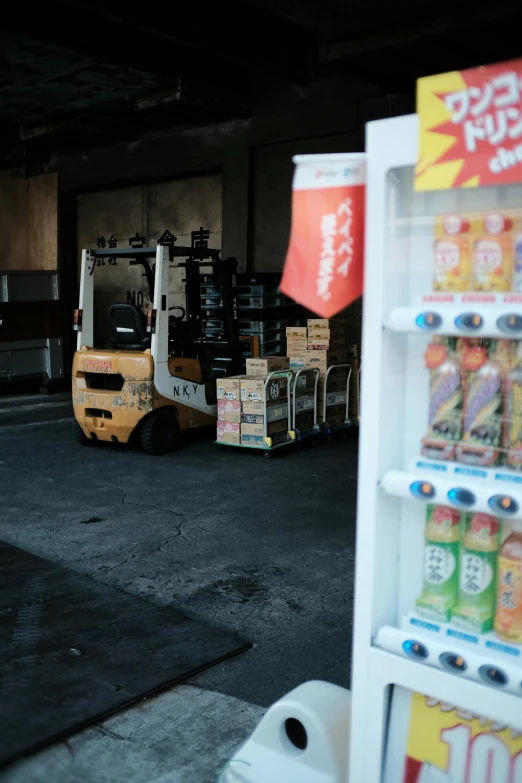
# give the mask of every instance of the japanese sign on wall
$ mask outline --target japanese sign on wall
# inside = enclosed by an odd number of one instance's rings
[[[403,783],[479,783],[487,781],[494,783],[522,783],[522,733],[505,725],[471,713],[456,706],[414,692],[411,697],[411,707]]]
[[[295,156],[294,161],[297,165],[293,182],[291,235],[280,290],[321,317],[329,318],[342,310],[362,294],[363,278],[364,208],[366,168],[364,155],[343,154]]]
[[[522,182],[522,58],[504,63],[418,79],[417,87],[417,111],[420,121],[419,157],[416,174],[416,190],[423,191]]]

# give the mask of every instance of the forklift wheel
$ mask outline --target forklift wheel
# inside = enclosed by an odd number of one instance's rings
[[[82,445],[87,447],[92,446],[96,444],[96,440],[87,437],[78,422],[74,419],[73,426],[73,431],[75,439]]]
[[[141,445],[145,452],[152,455],[163,455],[173,450],[179,434],[179,426],[175,415],[172,410],[164,409],[160,409],[150,414],[143,422],[140,433]]]

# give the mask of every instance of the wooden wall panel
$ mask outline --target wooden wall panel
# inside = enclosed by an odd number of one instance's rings
[[[29,194],[28,179],[0,175],[0,235],[2,239],[0,246],[0,270],[25,270],[30,269],[28,228]]]
[[[29,248],[29,268],[35,270],[56,270],[58,266],[58,174],[48,174],[29,178],[28,182],[29,192],[28,238]]]

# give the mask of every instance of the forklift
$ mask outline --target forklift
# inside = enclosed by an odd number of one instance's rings
[[[242,366],[236,288],[237,262],[235,258],[220,259],[220,251],[203,246],[184,247],[175,245],[175,238],[170,235],[171,240],[153,247],[107,248],[82,251],[79,309],[75,310],[73,327],[77,334],[77,346],[72,367],[72,387],[75,437],[82,445],[91,446],[100,441],[123,443],[137,440],[148,454],[162,455],[172,450],[181,432],[215,424],[217,417],[215,378],[241,374]],[[118,265],[119,260],[142,266],[147,281],[152,307],[146,314],[133,302],[112,304],[108,310],[111,333],[110,349],[94,348],[94,278],[97,266],[107,263]],[[213,283],[221,295],[225,340],[210,344],[204,336],[201,313],[200,266],[212,268]],[[169,269],[172,265],[184,268],[186,277],[186,309],[177,305],[169,308]]]

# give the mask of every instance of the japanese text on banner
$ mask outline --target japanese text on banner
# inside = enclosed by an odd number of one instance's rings
[[[417,108],[420,120],[420,137],[419,158],[416,175],[416,190],[429,190],[488,185],[522,181],[522,59],[496,65],[419,79],[417,89]]]
[[[363,157],[356,161],[347,161],[321,156],[321,166],[316,160],[316,156],[299,156],[293,187],[291,236],[281,286],[283,292],[321,317],[329,318],[344,309],[362,294],[364,242],[365,162]]]

